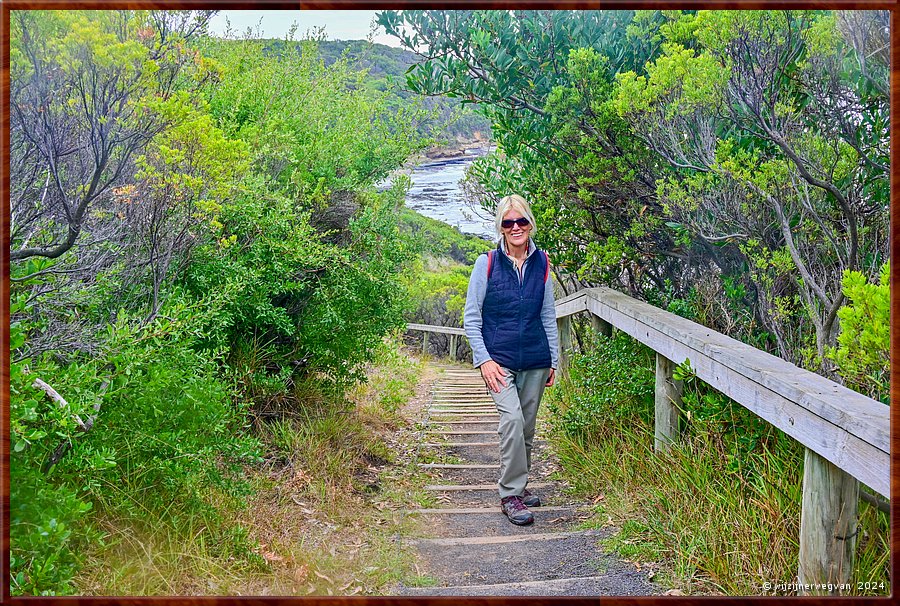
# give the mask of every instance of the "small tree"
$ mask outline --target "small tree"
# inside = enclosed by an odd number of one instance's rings
[[[206,66],[184,43],[203,28],[213,12],[204,11],[185,18],[163,13],[124,11],[15,11],[11,13],[10,82],[11,166],[11,257],[13,261],[35,256],[58,258],[75,245],[88,218],[88,210],[99,203],[120,180],[134,156],[178,117],[161,110],[173,93],[179,76],[188,69],[202,81]]]

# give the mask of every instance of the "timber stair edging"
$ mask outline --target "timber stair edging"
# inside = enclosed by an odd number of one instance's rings
[[[497,490],[497,484],[469,484],[465,485],[457,484],[431,484],[424,487],[425,490],[442,492],[457,491],[464,491]],[[539,489],[550,487],[552,484],[548,482],[529,483],[532,488]]]
[[[499,506],[484,507],[444,508],[430,508],[408,509],[403,512],[409,515],[472,514],[487,514],[496,515],[501,512]],[[579,507],[560,505],[562,506],[543,506],[531,509],[534,513],[547,512],[551,513],[558,512],[579,512],[590,511]]]
[[[582,531],[568,531],[488,536],[462,537],[421,538],[412,540],[409,544],[418,545],[450,546],[471,545],[492,545],[528,541],[547,541],[568,539],[574,537],[602,537],[603,533],[596,530],[586,530]]]
[[[592,576],[590,577],[574,577],[529,581],[518,581],[503,583],[495,583],[480,585],[463,585],[420,587],[410,588],[407,595],[414,596],[426,596],[430,595],[447,596],[474,596],[478,595],[489,596],[499,595],[508,596],[534,596],[545,595],[546,590],[564,589],[576,584],[581,584],[586,582],[601,583],[608,582],[608,576]],[[539,594],[507,593],[502,590],[531,589],[544,589],[545,591]],[[550,595],[571,596],[569,592]]]
[[[578,595],[608,595],[611,578],[598,571],[591,558],[608,556],[597,543],[611,533],[608,527],[584,528],[585,519],[593,514],[593,507],[587,502],[557,502],[567,482],[533,473],[534,482],[528,484],[548,504],[532,509],[536,523],[525,527],[511,525],[499,507],[498,484],[484,482],[500,470],[498,452],[494,463],[475,463],[489,448],[498,449],[500,441],[483,441],[498,437],[499,414],[476,370],[439,370],[439,376],[432,384],[431,399],[420,409],[423,415],[417,436],[415,467],[432,478],[422,489],[435,496],[438,506],[403,509],[402,514],[420,521],[426,534],[402,539],[402,544],[415,550],[417,559],[416,570],[437,580],[438,585],[431,587],[400,586],[403,595],[493,595],[492,589],[504,588],[500,595],[567,595],[570,587]],[[519,556],[553,563],[554,568],[548,572],[525,565],[497,569],[489,563],[498,554],[497,545],[528,543],[528,548],[514,547]],[[419,462],[419,454],[436,453],[438,459],[461,448],[466,455],[455,454],[453,460],[470,462],[452,463]],[[431,537],[426,529],[438,523],[448,536]],[[462,436],[473,436],[474,442],[461,442]],[[538,437],[535,444],[548,442]],[[548,587],[551,593],[540,593]],[[477,579],[483,584],[470,584]]]

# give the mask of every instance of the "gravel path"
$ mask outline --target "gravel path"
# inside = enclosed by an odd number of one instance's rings
[[[435,580],[433,587],[396,586],[391,594],[410,596],[563,596],[662,595],[666,590],[649,581],[645,572],[598,547],[598,541],[611,535],[616,529],[584,530],[581,525],[593,515],[587,502],[576,502],[564,492],[565,485],[553,477],[558,468],[550,449],[538,433],[534,451],[530,487],[543,500],[544,507],[533,508],[535,523],[525,527],[512,525],[500,511],[496,486],[499,458],[496,429],[497,418],[478,372],[463,366],[436,365],[437,376],[430,399],[415,414],[425,429],[418,434],[418,464],[431,478],[426,489],[434,492],[440,507],[408,512],[422,520],[420,536],[403,538],[404,543],[415,551],[420,575]]]

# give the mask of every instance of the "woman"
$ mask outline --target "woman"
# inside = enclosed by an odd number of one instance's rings
[[[549,260],[545,252],[537,250],[530,236],[535,230],[534,217],[526,200],[518,195],[509,195],[499,202],[495,219],[499,240],[497,248],[477,259],[469,282],[464,317],[465,331],[473,353],[473,364],[479,369],[500,414],[500,476],[498,484],[502,511],[514,525],[530,525],[534,519],[528,508],[540,506],[540,499],[527,490],[536,417],[544,387],[553,385],[558,359],[558,339],[553,288],[549,278]]]

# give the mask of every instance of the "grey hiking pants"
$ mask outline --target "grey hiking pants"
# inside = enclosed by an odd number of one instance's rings
[[[531,465],[531,455],[537,414],[540,402],[550,370],[549,368],[515,371],[502,367],[507,385],[497,393],[489,392],[495,403],[500,417],[498,431],[500,439],[500,475],[498,485],[501,498],[509,496],[521,496],[525,490]]]

